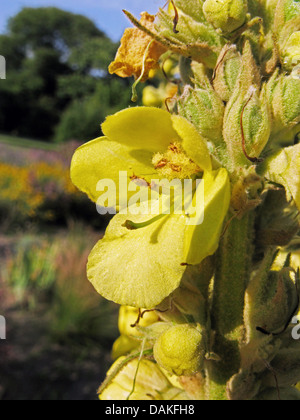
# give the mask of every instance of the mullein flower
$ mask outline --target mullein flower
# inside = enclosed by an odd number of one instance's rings
[[[190,224],[190,219],[194,214],[188,211],[177,214],[158,214],[154,217],[148,214],[122,214],[122,210],[111,222],[104,237],[96,246],[90,255],[88,267],[88,277],[98,292],[106,298],[122,305],[151,309],[158,305],[179,286],[187,264],[200,264],[206,257],[215,253],[222,231],[223,223],[229,207],[230,197],[230,185],[228,173],[224,168],[213,170],[210,156],[206,142],[198,133],[194,126],[181,116],[171,116],[168,112],[154,108],[137,107],[125,110],[107,118],[101,129],[107,137],[94,140],[78,149],[73,159],[71,173],[74,184],[97,202],[100,194],[97,188],[99,181],[106,177],[116,182],[118,194],[124,192],[119,184],[119,171],[126,171],[125,190],[132,179],[142,181],[147,191],[153,189],[152,180],[179,179],[184,184],[184,179],[199,178],[204,180],[204,219],[202,224]],[[197,189],[189,199],[195,204]],[[116,209],[120,210],[121,203],[117,200]],[[129,192],[128,196],[129,200],[134,194]]]
[[[126,363],[126,358],[123,357],[118,359],[108,372],[107,377],[113,376],[111,380],[106,386],[99,390],[99,396],[100,400],[161,400],[162,398],[168,400],[185,400],[189,399],[185,392],[181,389],[173,386],[165,375],[153,361],[147,360],[142,360],[139,364],[138,357]]]

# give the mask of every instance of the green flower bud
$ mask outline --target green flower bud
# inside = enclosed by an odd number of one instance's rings
[[[225,110],[224,105],[221,99],[211,87],[206,89],[198,88],[193,89],[191,86],[187,85],[181,98],[179,99],[178,104],[179,113],[195,125],[199,132],[206,140],[211,141],[215,144],[222,142],[222,131],[224,111]]]
[[[227,394],[231,400],[249,400],[254,398],[257,394],[259,390],[261,383],[257,379],[253,372],[249,372],[244,370],[242,370],[232,377],[227,385]]]
[[[241,71],[241,56],[237,49],[235,45],[229,47],[226,45],[223,49],[219,57],[216,68],[215,73],[213,84],[215,90],[224,102],[228,102],[234,90]]]
[[[176,7],[185,14],[194,18],[196,21],[203,22],[205,19],[203,11],[203,6],[204,0],[176,0]]]
[[[266,25],[267,29],[270,29],[272,26],[274,22],[275,12],[276,14],[276,9],[278,4],[278,0],[266,0],[265,3],[265,15],[264,24]]]
[[[245,95],[242,90],[236,90],[226,108],[223,133],[225,141],[226,142],[231,156],[236,165],[250,166],[254,162],[258,162],[261,154],[269,140],[271,131],[271,117],[268,102],[266,98],[266,89],[263,89],[261,94],[255,86],[251,86]]]
[[[183,324],[172,327],[160,336],[156,342],[154,348],[154,356],[158,364],[160,365],[169,372],[179,376],[189,376],[194,374],[202,369],[205,355],[206,354],[205,343],[205,339],[199,326],[188,324]]]
[[[204,13],[207,20],[216,28],[221,30],[226,33],[230,33],[234,31],[240,27],[245,23],[247,14],[247,8],[245,0],[206,0],[203,7]]]
[[[295,348],[291,348],[283,349],[276,355],[271,364],[277,374],[277,379],[279,384],[284,387],[292,386],[300,381],[300,354],[298,346],[295,346]],[[264,376],[263,384],[267,386],[274,386],[274,376],[270,371]]]
[[[225,43],[225,39],[212,28],[205,20],[199,7],[197,7],[196,2],[191,0],[188,2],[184,1],[179,2],[180,5],[176,2],[176,13],[172,7],[169,12],[160,9],[158,14],[156,28],[159,34],[161,42],[171,50],[185,57],[204,64],[210,69],[214,68],[219,54]],[[183,13],[179,6],[183,6],[185,12]]]
[[[270,9],[269,11],[274,17],[274,26],[273,30],[279,34],[283,32],[283,43],[287,38],[285,32],[286,30],[290,30],[290,27],[294,27],[294,23],[295,21],[297,26],[297,18],[299,18],[300,8],[299,0],[268,0],[268,3],[272,3],[270,8],[267,4],[267,10]],[[291,30],[290,34],[295,31]]]
[[[279,12],[280,8],[278,7],[276,12],[279,17],[275,23],[275,29],[278,35],[277,38],[278,39],[277,43],[280,56],[283,65],[286,70],[292,70],[299,62],[299,49],[300,19],[300,15],[292,19],[285,23],[285,20]]]
[[[284,268],[280,271],[271,271],[269,275],[264,271],[260,269],[256,275],[249,284],[246,295],[246,317],[252,330],[254,336],[265,334],[278,334],[282,333],[297,307],[298,299],[297,290],[295,284],[294,272],[289,268]],[[262,268],[266,265],[263,264]]]
[[[300,4],[299,0],[285,0],[284,5],[284,11],[285,21],[288,21],[300,15]]]
[[[265,176],[270,181],[278,184],[284,186],[288,202],[293,199],[299,211],[300,211],[300,186],[297,174],[299,173],[300,155],[300,144],[299,144],[280,150],[268,158],[260,168],[261,174]]]
[[[294,133],[292,129],[300,122],[300,78],[290,75],[292,76],[281,76],[276,85],[271,96],[273,122],[272,127],[272,142],[277,141],[283,144],[293,143],[294,139]]]
[[[286,67],[291,68],[300,63],[300,31],[297,31],[290,36],[287,41],[284,48],[283,55],[284,62]]]

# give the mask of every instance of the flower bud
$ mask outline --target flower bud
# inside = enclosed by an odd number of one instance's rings
[[[294,140],[294,133],[292,129],[300,122],[300,78],[292,76],[281,76],[273,90],[271,98],[273,122],[272,127],[272,142],[276,141],[280,141],[281,144],[292,144]]]
[[[271,271],[268,277],[262,270],[258,270],[256,277],[251,281],[246,294],[246,312],[248,320],[253,332],[256,331],[255,335],[260,334],[279,334],[283,332],[286,326],[297,307],[298,299],[297,289],[295,285],[295,278],[293,270],[289,268],[284,268],[280,271]]]
[[[153,86],[146,86],[143,90],[143,96],[142,100],[144,106],[155,107],[160,107],[162,104],[163,100],[161,92],[156,88]]]
[[[272,368],[276,371],[278,383],[283,387],[292,386],[300,381],[300,355],[298,345],[293,348],[285,348],[281,350],[275,357],[272,362]],[[264,377],[263,384],[267,386],[274,386],[274,376],[272,372],[268,372]]]
[[[300,15],[300,4],[298,0],[285,0],[284,5],[284,12],[285,20],[288,21]]]
[[[217,33],[213,27],[205,22],[201,5],[202,1],[197,5],[198,1],[192,0],[182,0],[178,2],[176,0],[176,12],[171,6],[169,12],[160,9],[157,18],[156,30],[160,37],[161,43],[166,44],[171,51],[178,53],[182,56],[197,62],[205,64],[209,69],[214,69],[218,55],[225,43],[225,41],[221,34]],[[180,8],[181,5],[183,7],[184,13]]]
[[[298,31],[291,34],[291,35],[288,39],[283,50],[283,58],[285,66],[290,69],[300,63],[300,31]]]
[[[220,29],[226,33],[230,33],[241,27],[245,23],[246,19],[247,11],[247,6],[245,0],[206,0],[203,7],[204,13],[206,18],[216,29]]]
[[[199,326],[188,324],[183,324],[172,327],[161,335],[156,342],[154,348],[154,356],[158,364],[160,365],[169,372],[179,376],[190,376],[202,369],[206,352],[205,345],[205,338]]]
[[[256,86],[251,86],[246,95],[241,91],[235,93],[228,104],[225,114],[225,120],[223,134],[232,158],[236,165],[250,166],[252,161],[256,163],[269,140],[271,131],[271,117],[265,89],[260,93]]]
[[[201,22],[205,19],[203,11],[203,0],[176,0],[176,7],[185,14],[189,16],[191,16],[197,21]],[[173,9],[172,4],[170,1],[170,7],[172,11]]]
[[[293,199],[299,211],[300,211],[300,188],[298,176],[294,176],[299,172],[300,158],[300,144],[296,144],[296,145],[279,150],[278,153],[274,154],[267,159],[265,161],[260,169],[262,174],[270,181],[284,186],[288,202]]]
[[[241,56],[237,49],[235,45],[229,47],[226,45],[223,49],[219,57],[215,72],[213,84],[215,90],[223,101],[228,102],[234,90],[241,71]]]
[[[240,370],[240,372],[234,375],[230,380],[227,385],[227,395],[229,396],[230,400],[237,401],[253,399],[257,394],[259,390],[261,383],[257,379],[253,372],[249,372],[245,370]]]
[[[164,107],[166,99],[172,99],[176,95],[178,90],[178,86],[172,83],[168,83],[166,86],[163,82],[157,89],[153,86],[146,86],[143,90],[143,105],[149,107]]]
[[[212,88],[203,89],[201,88],[197,88],[193,89],[191,86],[187,85],[181,98],[179,99],[178,104],[179,113],[195,125],[199,132],[206,140],[211,141],[215,144],[217,144],[222,141],[222,134],[224,110],[224,105],[222,101]]]

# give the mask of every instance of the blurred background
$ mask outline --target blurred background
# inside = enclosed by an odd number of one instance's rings
[[[109,218],[97,214],[95,205],[73,187],[68,174],[73,151],[81,144],[101,135],[100,125],[106,116],[130,105],[132,80],[124,80],[108,74],[107,67],[114,57],[123,31],[130,24],[122,13],[124,7],[137,15],[144,10],[154,13],[163,2],[156,0],[74,0],[64,1],[12,0],[1,4],[0,31],[0,54],[6,58],[6,80],[0,80],[0,314],[7,319],[7,340],[0,340],[0,399],[5,400],[54,400],[97,399],[96,392],[111,362],[110,354],[112,343],[118,335],[117,324],[118,307],[98,296],[86,278],[86,263],[89,252],[104,233]],[[161,80],[153,78],[150,84],[151,89],[159,86]],[[142,87],[139,87],[139,104],[142,104]]]

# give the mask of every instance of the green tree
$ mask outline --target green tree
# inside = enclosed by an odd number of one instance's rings
[[[0,83],[0,132],[39,139],[52,140],[56,131],[56,140],[64,141],[73,138],[81,139],[80,132],[88,133],[87,126],[98,125],[99,117],[112,107],[115,111],[115,101],[108,92],[101,96],[99,104],[96,104],[97,85],[105,86],[118,85],[116,92],[128,90],[128,83],[109,76],[107,70],[109,62],[113,59],[117,46],[86,17],[54,8],[25,8],[8,22],[8,33],[0,36],[0,54],[7,58],[7,80]],[[92,104],[88,105],[88,98],[92,97]],[[80,118],[76,117],[80,111]]]

